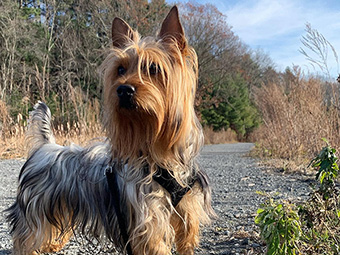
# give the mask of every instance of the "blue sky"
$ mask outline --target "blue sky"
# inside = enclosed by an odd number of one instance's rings
[[[277,70],[283,70],[288,66],[298,65],[307,73],[320,73],[319,69],[315,70],[299,51],[302,46],[301,39],[305,32],[305,25],[307,22],[311,24],[312,28],[317,29],[332,45],[340,56],[340,0],[214,0],[196,0],[195,3],[202,4],[210,3],[216,6],[221,12],[227,16],[227,22],[235,33],[240,39],[254,50],[261,49],[265,52],[272,58],[276,65]],[[337,76],[339,69],[330,51],[328,62],[332,76]],[[183,0],[167,0],[170,4],[178,2],[188,2]]]

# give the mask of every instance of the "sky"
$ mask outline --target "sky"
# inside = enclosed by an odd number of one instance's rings
[[[228,24],[232,27],[232,31],[246,44],[251,48],[255,50],[260,49],[269,55],[274,62],[278,71],[283,71],[287,67],[298,65],[303,69],[306,74],[311,73],[322,73],[318,67],[314,69],[310,63],[298,50],[303,46],[301,40],[305,33],[306,23],[310,23],[313,29],[315,29],[325,37],[333,46],[340,56],[340,0],[214,0],[195,0],[194,3],[203,4],[209,3],[215,5],[222,14],[226,15]],[[328,56],[328,64],[332,76],[336,78],[340,70],[331,51]],[[184,0],[168,0],[167,2],[171,4],[178,2],[188,2]]]

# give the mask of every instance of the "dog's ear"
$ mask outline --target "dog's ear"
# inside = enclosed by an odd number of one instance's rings
[[[175,40],[177,43],[180,50],[183,51],[186,47],[187,42],[186,41],[183,28],[181,24],[179,19],[179,15],[177,6],[174,6],[170,11],[165,19],[162,24],[159,36],[160,39],[167,43],[171,43]]]
[[[133,40],[134,34],[133,30],[131,28],[125,21],[121,19],[116,17],[113,21],[112,24],[112,42],[114,47],[121,48],[130,40]]]

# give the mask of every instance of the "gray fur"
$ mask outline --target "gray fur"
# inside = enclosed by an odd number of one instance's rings
[[[28,131],[26,135],[26,138],[28,146],[28,155],[31,155],[39,148],[44,144],[49,143],[55,143],[55,139],[52,132],[51,123],[51,114],[50,110],[46,104],[38,100],[38,103],[34,106],[34,110],[30,113],[30,117],[28,125]]]
[[[105,170],[111,161],[110,152],[110,146],[106,141],[84,148],[74,145],[65,147],[55,144],[50,122],[51,116],[49,108],[43,103],[39,102],[34,106],[34,110],[31,115],[28,133],[30,145],[30,157],[22,168],[19,177],[19,184],[18,193],[15,203],[7,210],[8,214],[7,218],[12,228],[12,234],[17,235],[16,240],[24,244],[30,237],[38,238],[44,228],[43,224],[50,224],[58,228],[62,235],[70,231],[79,230],[82,234],[100,239],[106,236],[118,245],[122,244],[120,237],[113,206],[105,175]],[[123,185],[123,174],[120,174],[120,184]]]
[[[152,175],[146,175],[142,168],[113,162],[110,141],[103,141],[88,147],[70,146],[62,146],[55,144],[50,122],[51,116],[50,111],[44,103],[39,102],[32,113],[28,132],[30,145],[29,157],[20,172],[18,192],[15,203],[8,210],[7,220],[10,224],[14,243],[14,254],[18,255],[31,254],[56,237],[52,234],[51,229],[59,229],[57,238],[62,239],[66,234],[79,232],[89,238],[95,238],[100,241],[111,240],[121,251],[125,251],[125,244],[120,233],[117,217],[115,213],[113,197],[110,192],[105,174],[107,167],[112,167],[117,177],[118,187],[121,194],[120,201],[121,210],[126,213],[129,234],[139,237],[134,231],[137,226],[143,230],[143,221],[152,214],[173,233],[170,224],[170,216],[175,210],[171,204],[170,195],[162,190],[156,182],[152,180]],[[203,185],[205,198],[210,200],[210,188]],[[145,165],[144,159],[140,158],[139,166]]]

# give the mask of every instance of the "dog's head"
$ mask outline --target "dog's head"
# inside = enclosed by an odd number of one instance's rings
[[[104,89],[105,125],[108,136],[111,140],[114,156],[126,160],[143,156],[152,158],[156,161],[165,161],[169,158],[182,157],[185,150],[190,146],[199,143],[195,137],[201,136],[201,130],[194,111],[194,101],[197,79],[197,59],[195,51],[187,45],[184,31],[179,19],[177,7],[173,7],[163,22],[158,36],[141,38],[137,32],[132,30],[126,22],[118,18],[113,19],[112,30],[113,49],[102,65],[104,72]]]

